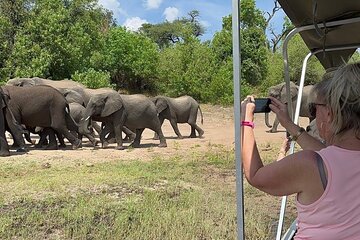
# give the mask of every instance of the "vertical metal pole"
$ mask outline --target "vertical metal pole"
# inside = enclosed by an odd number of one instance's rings
[[[235,149],[236,171],[236,182],[237,204],[237,240],[244,240],[244,214],[243,183],[243,174],[241,154],[241,143],[240,112],[241,96],[240,92],[241,86],[240,82],[241,76],[241,69],[240,28],[240,0],[232,0],[232,20],[233,42],[233,70],[234,92],[234,112],[235,134]]]

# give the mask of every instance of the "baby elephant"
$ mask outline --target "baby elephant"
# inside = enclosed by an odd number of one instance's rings
[[[200,138],[203,136],[204,132],[196,123],[198,110],[200,110],[201,118],[201,122],[203,125],[203,115],[199,105],[196,100],[189,96],[183,96],[176,98],[172,98],[164,96],[157,96],[151,99],[156,106],[161,125],[164,123],[164,119],[168,119],[178,138],[183,138],[178,128],[177,123],[188,123],[191,127],[191,132],[190,137],[195,139],[196,135],[195,129],[198,133]]]

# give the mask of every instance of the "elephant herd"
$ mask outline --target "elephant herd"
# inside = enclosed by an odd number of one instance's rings
[[[61,80],[57,81],[39,78],[15,78],[8,81],[6,85],[0,87],[1,106],[0,117],[0,156],[6,156],[10,154],[5,132],[7,131],[11,134],[18,151],[26,151],[24,138],[32,144],[34,143],[30,136],[30,132],[39,134],[40,138],[35,147],[49,149],[57,149],[65,146],[64,137],[72,144],[72,148],[76,149],[82,146],[82,136],[87,137],[94,147],[98,142],[95,133],[99,134],[99,140],[104,148],[112,141],[116,142],[116,149],[123,150],[123,131],[132,142],[130,146],[139,148],[142,133],[146,127],[155,132],[154,139],[160,139],[159,147],[166,147],[167,143],[161,128],[165,119],[169,120],[178,138],[183,138],[178,128],[177,123],[188,123],[191,127],[190,137],[196,137],[196,130],[201,138],[205,132],[196,124],[198,110],[203,124],[203,116],[199,104],[191,96],[184,96],[177,98],[162,96],[150,98],[140,94],[128,95],[121,94],[111,88],[89,89],[80,83],[69,80]]]

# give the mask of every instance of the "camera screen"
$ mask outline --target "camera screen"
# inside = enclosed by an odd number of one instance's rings
[[[269,106],[269,105],[271,102],[272,101],[268,98],[255,98],[255,108],[254,113],[263,113],[270,112],[271,110]]]

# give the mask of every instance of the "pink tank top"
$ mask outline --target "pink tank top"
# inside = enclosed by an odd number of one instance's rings
[[[325,168],[327,169],[328,177],[327,186],[322,196],[316,201],[309,205],[303,205],[296,201],[298,214],[297,223],[297,232],[295,239],[299,240],[304,239],[329,240],[360,240],[360,151],[353,151],[344,149],[334,146],[330,146],[323,149],[318,152],[323,159]]]

